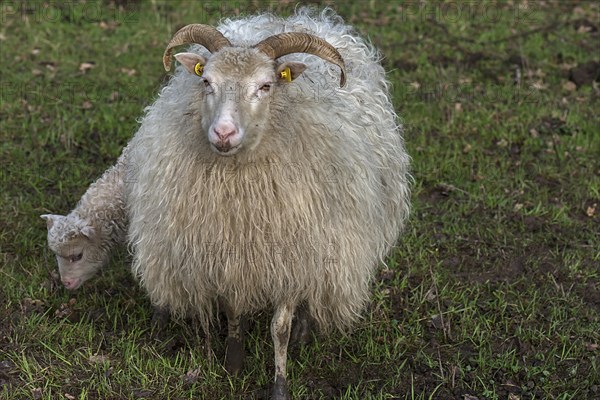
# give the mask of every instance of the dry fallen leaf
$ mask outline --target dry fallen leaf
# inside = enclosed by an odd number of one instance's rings
[[[531,88],[538,90],[542,90],[546,88],[547,86],[540,80],[533,82],[531,86],[533,87]]]
[[[82,73],[85,73],[89,70],[95,68],[95,64],[90,62],[84,62],[80,64],[79,69]]]
[[[435,300],[437,296],[435,292],[436,291],[432,289],[434,288],[430,288],[426,293],[425,295],[425,299],[428,301],[433,301]],[[435,315],[431,317],[433,318],[432,319],[436,316]]]
[[[198,381],[199,377],[201,373],[201,369],[200,367],[196,368],[196,369],[188,371],[183,377],[184,382],[188,384],[192,384]]]
[[[597,203],[595,203],[590,206],[588,206],[586,211],[586,215],[591,218],[592,217],[594,217],[596,211],[597,205]]]
[[[581,34],[584,33],[588,33],[592,31],[594,29],[590,26],[580,25],[578,29],[577,28],[577,33]]]
[[[579,6],[577,6],[573,8],[572,11],[575,16],[585,16],[586,14],[586,13],[585,9]]]
[[[564,90],[570,91],[571,92],[576,90],[577,89],[577,85],[574,83],[570,81],[566,81],[562,86]]]
[[[395,277],[396,273],[396,271],[392,269],[384,268],[386,269],[382,269],[379,274],[379,278],[382,280],[388,281],[393,279]]]
[[[440,330],[443,329],[444,329],[444,323],[443,319],[439,314],[438,316],[437,314],[432,316],[430,321],[432,326],[436,329]]]
[[[472,145],[470,144],[466,144],[463,148],[462,152],[466,154],[467,153],[469,153],[472,149]]]
[[[110,358],[106,355],[98,354],[94,354],[96,355],[91,355],[88,359],[89,362],[94,363],[100,363],[109,362],[110,360]]]
[[[36,388],[32,389],[32,397],[36,400],[40,399],[42,396],[42,389],[38,387],[39,388]]]
[[[42,300],[34,299],[32,299],[27,297],[23,299],[22,304],[24,310],[27,311],[31,310],[42,311],[44,306],[44,302]]]
[[[76,311],[74,307],[76,303],[76,299],[75,298],[71,298],[67,303],[60,304],[60,308],[55,311],[55,317],[60,318],[66,318],[71,317],[76,315]]]
[[[104,30],[112,31],[115,30],[118,25],[119,24],[115,21],[111,21],[105,22],[106,21],[103,21],[99,22],[99,27]]]
[[[576,63],[571,63],[565,62],[560,64],[559,63],[559,68],[564,71],[567,71],[577,67],[578,64]]]
[[[504,138],[497,141],[496,144],[499,147],[504,148],[508,146],[508,141]]]
[[[137,71],[134,69],[125,68],[121,68],[121,72],[127,74],[128,76],[132,76],[136,74]]]
[[[84,101],[81,107],[85,110],[91,109],[93,107],[93,103],[91,101],[87,100],[85,101]]]
[[[65,392],[64,396],[66,399],[71,400],[75,400],[76,398],[76,397],[70,394],[66,393]]]
[[[534,128],[533,128],[529,130],[529,132],[532,138],[536,138],[539,137],[539,132]]]

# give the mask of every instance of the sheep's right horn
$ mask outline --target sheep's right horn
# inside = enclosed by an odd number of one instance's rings
[[[176,32],[168,44],[163,56],[163,64],[166,71],[169,71],[171,66],[171,53],[173,48],[177,46],[190,43],[194,43],[202,45],[212,53],[217,51],[224,47],[232,46],[231,45],[230,41],[220,32],[215,28],[211,26],[202,24],[191,24],[183,27]]]
[[[254,46],[256,48],[274,59],[292,53],[309,53],[320,57],[325,60],[338,66],[341,71],[340,86],[344,86],[346,81],[345,70],[345,62],[335,47],[334,47],[326,41],[314,35],[305,33],[295,32],[288,32],[274,35],[267,38]]]

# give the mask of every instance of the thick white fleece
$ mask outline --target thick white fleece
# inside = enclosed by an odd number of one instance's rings
[[[388,90],[389,85],[376,50],[330,10],[317,15],[306,9],[286,19],[265,15],[225,21],[217,27],[234,45],[252,45],[273,34],[292,31],[308,32],[323,38],[339,50],[347,65],[347,86],[339,89],[339,68],[313,55],[292,53],[279,60],[304,62],[308,67],[301,76],[286,87],[274,87],[269,123],[260,143],[253,151],[230,157],[219,156],[209,149],[199,109],[202,99],[197,94],[198,77],[191,75],[180,66],[155,103],[147,108],[139,130],[131,143],[131,159],[126,185],[130,226],[130,237],[134,258],[133,270],[155,304],[167,307],[175,313],[193,313],[210,321],[216,299],[223,298],[238,312],[247,313],[282,304],[305,303],[321,328],[345,328],[359,317],[369,298],[370,282],[376,268],[395,243],[409,213],[409,160]],[[210,58],[205,48],[194,45],[188,50]]]

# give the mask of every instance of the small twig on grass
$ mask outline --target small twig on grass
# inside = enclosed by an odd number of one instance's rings
[[[556,30],[570,22],[560,22],[555,19],[550,23],[544,26],[535,28],[527,31],[517,33],[501,38],[484,42],[477,41],[468,37],[454,35],[449,30],[447,26],[441,23],[434,18],[429,18],[428,23],[441,29],[444,35],[442,38],[438,38],[438,41],[450,45],[465,54],[471,53],[459,43],[468,43],[481,46],[486,50],[489,46],[504,42],[512,41],[512,40],[525,37],[542,32],[549,32]],[[422,39],[416,40],[408,40],[402,43],[402,47],[408,44],[419,43],[423,40]]]
[[[438,344],[436,351],[437,349],[438,360],[440,371],[441,376],[442,380],[445,380],[445,376],[443,368],[443,362],[442,364],[441,354],[439,349],[439,345]]]
[[[429,269],[432,280],[433,287],[436,301],[436,305],[441,324],[444,337],[447,340],[450,334],[448,325],[447,327],[445,322],[441,308],[441,304],[439,298],[439,292],[438,290],[436,280],[431,266],[430,264]]]
[[[447,193],[449,193],[453,191],[455,191],[471,196],[471,193],[455,186],[451,184],[443,183],[443,182],[438,185],[438,187]]]
[[[536,33],[545,32],[549,32],[559,28],[566,24],[565,22],[559,22],[555,20],[547,25],[529,30],[530,31],[521,32],[502,38],[486,42],[484,45],[498,44],[502,42],[511,41],[515,39],[525,37]]]

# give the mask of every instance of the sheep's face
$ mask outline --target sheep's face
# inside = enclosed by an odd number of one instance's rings
[[[253,48],[241,48],[229,47],[216,52],[207,60],[193,53],[180,53],[175,56],[189,72],[195,74],[202,81],[203,99],[201,105],[202,126],[212,150],[223,156],[231,156],[248,149],[254,149],[260,142],[269,119],[272,95],[277,85],[286,84],[297,77],[305,68],[304,63],[277,63],[264,54]]]
[[[104,264],[94,227],[86,221],[80,218],[72,216],[50,215],[41,215],[47,222],[49,247],[55,254],[62,283],[67,289],[72,290],[76,289],[89,279],[93,277]]]

